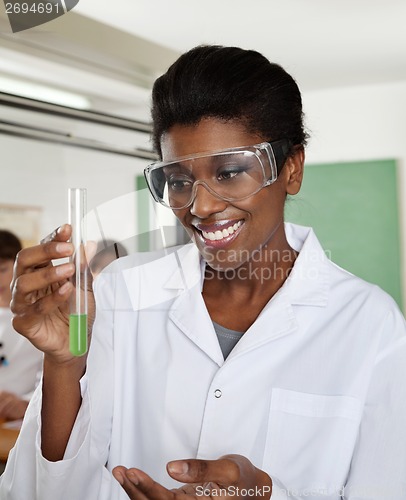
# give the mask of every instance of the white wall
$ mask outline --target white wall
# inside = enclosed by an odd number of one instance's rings
[[[0,172],[0,204],[36,206],[42,208],[42,214],[40,232],[42,237],[48,234],[62,223],[67,222],[68,208],[68,187],[82,187],[87,189],[88,197],[88,209],[91,210],[109,202],[114,211],[118,198],[128,194],[126,200],[128,207],[124,216],[117,217],[115,225],[106,221],[106,238],[116,238],[127,231],[130,225],[133,237],[136,232],[135,176],[142,172],[143,167],[149,162],[133,158],[40,142],[32,140],[11,137],[0,134],[0,149],[1,153]]]
[[[135,237],[138,233],[137,222],[139,208],[137,203],[136,176],[142,174],[144,168],[150,161],[119,155],[13,137],[0,134],[0,204],[34,206],[42,209],[40,225],[40,239],[68,220],[68,187],[79,187],[87,189],[88,239],[98,241],[106,238],[123,242],[130,253],[137,250]],[[161,247],[163,239],[167,246],[175,245],[176,231],[162,232],[161,227],[174,226],[175,218],[169,210],[157,207],[148,194],[146,198],[150,200],[149,220],[151,229],[157,230],[150,236],[153,247]],[[124,138],[119,135],[115,138],[110,133],[108,137],[98,137],[112,144],[117,144]]]
[[[391,84],[333,89],[303,93],[304,108],[307,118],[307,125],[311,135],[307,155],[307,163],[320,163],[354,161],[377,159],[396,159],[398,165],[399,207],[401,230],[402,275],[404,310],[406,310],[406,138],[406,81]]]

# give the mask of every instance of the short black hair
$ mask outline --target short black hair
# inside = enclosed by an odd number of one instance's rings
[[[203,118],[212,117],[227,121],[240,120],[249,132],[257,133],[268,140],[288,139],[291,144],[305,146],[308,136],[304,127],[301,95],[295,80],[279,65],[271,62],[258,52],[234,47],[226,47],[215,45],[202,45],[192,49],[181,56],[171,65],[167,72],[156,80],[152,91],[153,146],[161,159],[162,155],[160,142],[162,137],[174,124],[185,125],[197,125]]]
[[[5,260],[15,260],[18,253],[22,248],[21,242],[17,236],[11,232],[7,230],[0,230],[0,259]]]

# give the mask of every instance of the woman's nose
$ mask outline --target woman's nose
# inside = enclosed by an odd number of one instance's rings
[[[194,196],[193,201],[190,207],[191,214],[202,219],[206,218],[212,214],[221,212],[227,207],[227,202],[223,200],[210,191],[205,184],[199,184],[194,185]]]

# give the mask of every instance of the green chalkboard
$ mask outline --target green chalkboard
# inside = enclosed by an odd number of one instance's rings
[[[391,295],[401,307],[402,303],[400,256],[400,245],[396,164],[395,160],[380,160],[363,162],[317,165],[306,165],[303,185],[299,194],[289,198],[286,204],[285,220],[313,227],[318,237],[331,260],[356,275],[370,282],[377,284]]]

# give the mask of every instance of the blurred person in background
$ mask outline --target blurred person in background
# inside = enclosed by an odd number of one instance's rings
[[[120,243],[108,239],[106,240],[100,241],[97,245],[96,253],[89,263],[90,270],[94,279],[105,267],[115,260],[128,255],[126,248]]]
[[[15,332],[12,326],[12,314],[10,308],[11,295],[10,284],[12,279],[14,262],[18,252],[22,249],[21,241],[11,232],[4,230],[0,230],[0,420],[15,420],[23,418],[30,398],[40,377],[42,364],[43,354],[38,350],[26,339]]]

